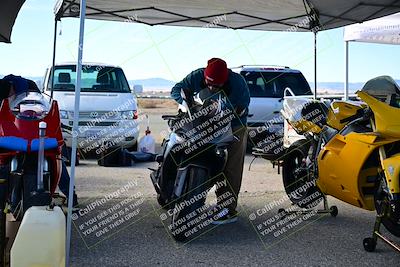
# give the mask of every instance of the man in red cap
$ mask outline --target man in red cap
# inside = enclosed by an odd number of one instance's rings
[[[234,112],[235,116],[231,123],[233,133],[239,138],[239,142],[232,142],[228,148],[228,158],[224,173],[228,182],[226,186],[217,188],[216,192],[217,196],[222,196],[229,191],[234,197],[234,201],[223,210],[222,214],[218,220],[213,223],[218,224],[223,224],[237,221],[237,200],[241,185],[242,179],[243,167],[247,141],[247,128],[246,128],[248,109],[250,98],[249,90],[246,82],[241,75],[230,70],[224,60],[217,58],[211,58],[208,62],[207,67],[194,70],[172,88],[171,95],[178,103],[182,103],[181,90],[184,89],[190,90],[194,95],[205,89],[210,95],[219,93],[227,97],[228,101],[227,106]]]

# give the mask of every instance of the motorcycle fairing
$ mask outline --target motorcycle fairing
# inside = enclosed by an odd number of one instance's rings
[[[373,111],[376,130],[382,137],[389,138],[393,138],[398,140],[400,137],[400,108],[394,107],[386,103],[381,101],[374,97],[363,91],[360,91],[356,93],[363,101],[367,103],[371,110]],[[400,159],[400,154],[396,154],[392,156],[383,160],[382,164],[389,189],[392,194],[400,193],[399,179]]]
[[[363,105],[357,102],[353,102],[338,100],[336,100],[332,102],[328,111],[327,122],[328,125],[338,130],[342,130],[348,123],[347,119],[357,115],[357,113],[361,111],[364,107]]]
[[[14,115],[10,109],[8,99],[4,99],[2,103],[0,110],[0,136],[11,136],[23,138],[29,141],[39,138],[39,125],[40,121],[47,122],[46,137],[51,138],[56,138],[59,144],[60,150],[63,143],[63,141],[60,124],[60,117],[58,109],[58,105],[56,101],[52,101],[51,107],[47,115],[41,120],[25,120],[19,119]],[[38,130],[31,130],[36,129]]]
[[[39,138],[39,125],[40,121],[43,121],[47,123],[46,135],[46,139],[50,139],[52,141],[47,141],[47,148],[52,147],[55,149],[50,149],[45,152],[45,157],[53,160],[50,162],[53,175],[51,178],[51,192],[54,192],[56,188],[61,175],[61,148],[64,143],[61,130],[60,117],[57,101],[53,100],[50,108],[47,114],[42,120],[26,120],[17,118],[12,112],[10,108],[9,100],[5,98],[2,102],[0,109],[0,137],[2,138],[13,137],[23,139],[27,141],[27,150],[11,150],[0,152],[0,162],[6,162],[12,156],[17,155],[19,152],[28,153],[32,152],[29,146],[33,140]],[[59,146],[55,147],[55,139],[58,145]]]
[[[345,136],[338,134],[331,140],[327,144],[321,151],[318,156],[318,174],[317,185],[324,194],[331,195],[348,203],[368,210],[375,210],[373,198],[373,190],[376,180],[381,169],[379,161],[372,165],[367,163],[370,157],[376,156],[377,148],[384,145],[397,141],[387,139],[383,140],[379,138],[379,134],[375,133],[357,133],[353,132]]]
[[[357,94],[370,108],[373,111],[376,128],[376,132],[384,136],[391,137],[400,138],[400,109],[389,105],[379,100],[365,92],[361,91],[358,91]]]
[[[394,194],[399,194],[400,192],[400,186],[399,182],[400,178],[400,153],[399,153],[383,160],[382,164],[384,168],[384,171],[387,183],[391,193]]]

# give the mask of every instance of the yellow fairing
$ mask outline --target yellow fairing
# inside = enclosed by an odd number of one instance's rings
[[[369,210],[374,210],[373,195],[373,191],[374,183],[372,178],[377,175],[380,168],[379,160],[375,165],[366,166],[365,163],[370,156],[375,153],[377,148],[387,143],[393,142],[393,140],[379,141],[377,134],[371,133],[351,133],[345,136],[337,134],[324,148],[319,154],[318,160],[319,172],[319,176],[317,183],[322,192],[335,197],[350,204]]]
[[[388,183],[388,187],[390,188],[391,193],[400,193],[399,176],[400,178],[400,154],[396,154],[384,160],[383,159],[383,163],[385,175],[387,179],[386,179]]]
[[[376,128],[376,132],[380,133],[382,136],[386,136],[400,138],[400,109],[398,108],[392,107],[385,103],[380,101],[366,93],[358,90],[357,95],[370,107],[374,114]]]
[[[328,112],[327,124],[332,127],[338,130],[340,130],[344,128],[344,126],[349,122],[345,122],[341,123],[341,120],[348,118],[352,116],[356,115],[359,110],[363,109],[362,105],[350,103],[345,101],[333,101]]]
[[[300,121],[294,122],[291,123],[292,127],[300,134],[309,133],[313,133],[317,134],[321,132],[322,129],[317,125],[310,121],[309,121],[302,119]]]

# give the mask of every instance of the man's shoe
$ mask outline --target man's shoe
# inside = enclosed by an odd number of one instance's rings
[[[217,219],[212,222],[212,224],[216,225],[220,225],[232,223],[236,222],[238,220],[237,213],[236,211],[230,211],[229,209],[225,208],[221,210],[216,216]]]

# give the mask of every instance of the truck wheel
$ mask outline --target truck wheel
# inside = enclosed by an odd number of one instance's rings
[[[192,234],[192,229],[196,227],[196,224],[187,224],[194,218],[188,219],[188,215],[193,213],[197,213],[195,216],[201,215],[196,211],[203,206],[205,202],[205,197],[203,197],[203,192],[207,190],[206,183],[208,179],[208,175],[207,171],[201,168],[193,167],[188,170],[188,177],[186,177],[186,184],[181,197],[176,200],[171,224],[172,226],[171,230],[173,236],[175,240],[182,242],[191,238]],[[189,205],[187,205],[193,198],[194,200],[197,196],[196,201]],[[198,196],[202,196],[199,199]]]

